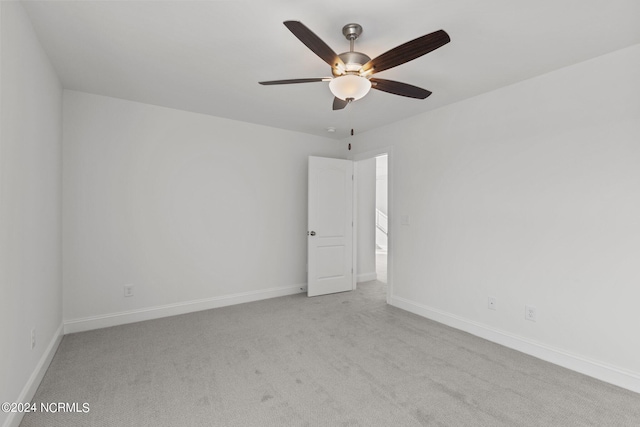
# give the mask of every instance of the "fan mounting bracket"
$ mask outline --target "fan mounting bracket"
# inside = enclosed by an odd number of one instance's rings
[[[350,23],[348,24],[347,24],[343,27],[342,32],[346,39],[350,41],[355,40],[362,34],[363,30],[362,26],[356,23]]]

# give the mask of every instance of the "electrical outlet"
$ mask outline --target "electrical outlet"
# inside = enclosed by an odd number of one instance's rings
[[[497,302],[495,297],[488,296],[488,309],[495,310],[497,310]]]
[[[125,285],[124,288],[124,297],[132,297],[134,294],[134,285]]]
[[[34,349],[36,345],[36,330],[37,329],[33,328],[31,330],[31,349]]]
[[[525,319],[531,321],[536,322],[537,320],[537,311],[536,307],[528,305],[526,305],[525,308]]]

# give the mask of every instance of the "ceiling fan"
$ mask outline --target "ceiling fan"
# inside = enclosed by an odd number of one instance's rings
[[[266,81],[258,82],[262,85],[274,85],[304,83],[328,81],[330,90],[334,95],[333,110],[339,110],[344,108],[351,102],[359,99],[366,95],[371,88],[397,95],[418,99],[424,99],[431,95],[430,91],[408,84],[396,81],[374,78],[373,74],[389,69],[410,61],[441,47],[450,41],[449,35],[442,29],[407,42],[388,51],[373,59],[363,53],[354,51],[355,40],[360,36],[363,30],[359,24],[351,23],[344,26],[341,32],[350,43],[350,50],[338,55],[323,41],[307,27],[299,21],[285,21],[284,25],[304,44],[331,67],[333,77],[293,79],[285,80]]]

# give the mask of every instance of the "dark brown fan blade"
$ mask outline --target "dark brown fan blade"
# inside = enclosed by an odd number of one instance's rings
[[[319,57],[332,67],[344,68],[344,63],[336,53],[323,41],[308,28],[305,25],[298,21],[285,21],[284,24],[297,38]]]
[[[382,54],[363,65],[361,73],[367,73],[371,74],[380,72],[394,67],[410,61],[434,50],[450,42],[450,37],[443,29],[420,37],[396,47]]]
[[[396,81],[375,78],[371,78],[372,88],[397,95],[419,99],[425,99],[433,93],[420,87]]]
[[[334,97],[333,106],[333,110],[340,110],[345,108],[349,103],[349,101],[346,101],[341,99],[337,97]]]
[[[259,82],[259,84],[264,85],[278,85],[285,84],[308,83],[315,82],[328,81],[332,78],[305,78],[303,79],[293,79],[283,80],[267,81]]]

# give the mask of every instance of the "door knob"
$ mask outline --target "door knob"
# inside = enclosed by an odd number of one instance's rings
[[[315,231],[311,231],[310,234],[311,236],[315,236],[316,234],[316,232]]]

